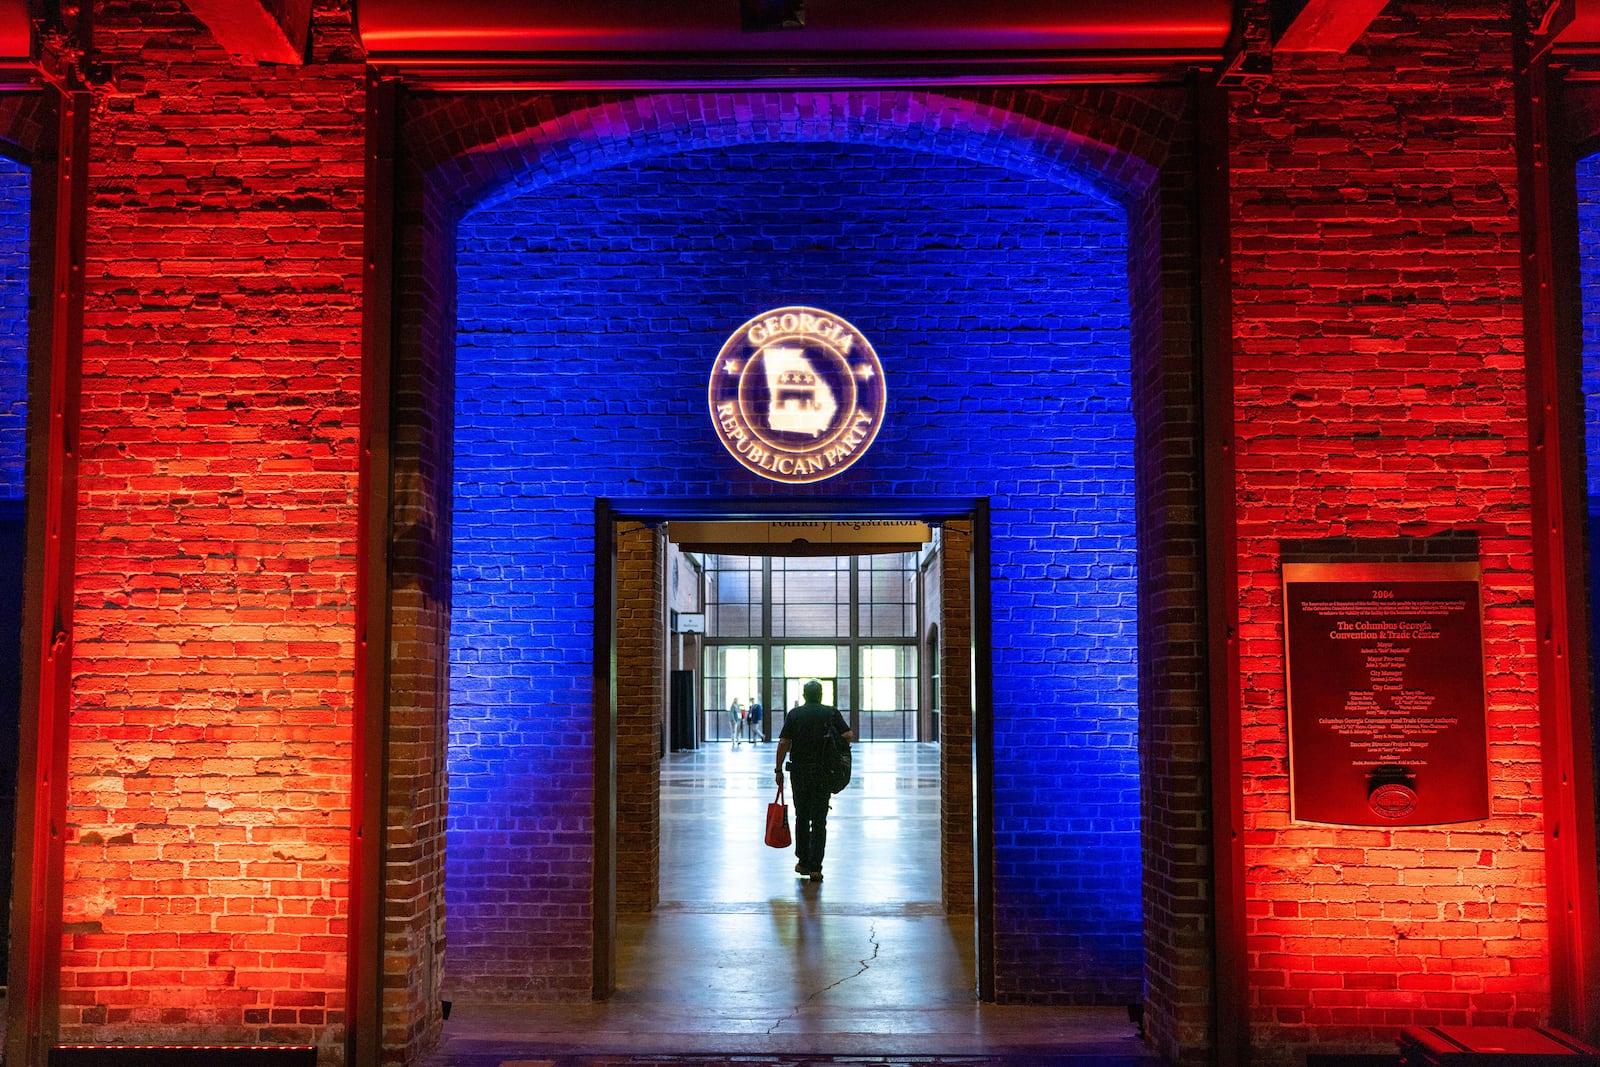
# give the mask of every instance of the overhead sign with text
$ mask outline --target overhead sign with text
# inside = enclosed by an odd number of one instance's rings
[[[838,475],[863,456],[878,433],[887,403],[882,368],[873,347],[855,327],[836,315],[810,306],[788,306],[763,313],[740,326],[722,347],[712,372],[708,393],[711,415],[722,444],[744,467],[766,479],[791,484],[813,483]]]
[[[1289,752],[1292,818],[1305,821],[1362,826],[1414,826],[1483,820],[1489,815],[1489,783],[1478,565],[1450,563],[1379,563],[1371,564],[1284,564],[1283,579],[1289,706]]]

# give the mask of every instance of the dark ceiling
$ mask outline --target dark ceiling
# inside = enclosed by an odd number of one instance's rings
[[[373,57],[462,51],[509,54],[548,52],[952,51],[957,50],[1217,53],[1227,38],[1233,21],[1232,0],[879,0],[804,0],[674,0],[665,4],[632,0],[471,0],[360,0],[357,21],[362,42]],[[776,26],[785,12],[801,11],[802,27],[752,33],[743,29],[752,13]]]

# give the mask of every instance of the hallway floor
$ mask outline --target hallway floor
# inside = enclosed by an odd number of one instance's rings
[[[773,796],[774,744],[722,744],[668,756],[662,773],[661,901],[654,914],[619,918],[618,991],[606,1002],[558,1005],[455,1003],[434,1067],[497,1067],[501,1064],[764,1062],[930,1063],[925,1057],[959,1057],[958,1062],[1129,1064],[1156,1062],[1136,1036],[1124,1010],[985,1005],[975,1001],[973,920],[947,918],[939,901],[937,746],[889,743],[855,745],[855,775],[830,813],[824,882],[809,882],[794,874],[794,852],[768,849],[761,841],[765,805]]]

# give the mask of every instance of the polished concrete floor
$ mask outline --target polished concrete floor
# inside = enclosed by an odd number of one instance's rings
[[[976,1002],[973,920],[947,918],[939,901],[937,746],[893,743],[856,745],[854,781],[833,803],[823,883],[801,880],[793,871],[794,853],[766,848],[761,841],[765,806],[773,793],[774,744],[722,744],[668,756],[662,775],[661,903],[651,915],[619,918],[618,991],[606,1002],[559,1005],[455,1003],[435,1067],[496,1067],[500,1064],[596,1062],[605,1055],[671,1054],[697,1063],[764,1055],[789,1063],[810,1055],[844,1057],[971,1056],[1082,1064],[1139,1063],[1149,1056],[1121,1010],[984,1005]]]

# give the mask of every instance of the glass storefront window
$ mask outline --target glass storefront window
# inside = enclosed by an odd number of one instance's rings
[[[762,596],[762,579],[761,560],[741,557],[717,557],[728,561],[728,565],[719,567],[708,578],[708,631],[724,637],[741,637],[758,636],[761,631],[760,607]]]
[[[781,730],[786,710],[803,702],[802,685],[813,677],[824,684],[824,702],[841,709],[861,740],[917,740],[919,723],[917,638],[920,615],[917,552],[835,557],[755,557],[709,554],[704,558],[708,592],[706,645],[707,741],[730,738],[726,720],[729,702],[745,693],[761,693],[773,737]],[[735,668],[727,656],[735,650],[743,657]]]
[[[900,565],[900,556],[873,556],[860,558],[858,573],[859,601],[861,608],[860,636],[881,637],[913,637],[916,632],[916,568]]]
[[[732,740],[736,718],[730,713],[735,699],[744,707],[760,692],[760,648],[751,646],[719,646],[707,650],[706,662],[704,710],[701,739],[709,741]]]
[[[849,558],[813,558],[773,559],[772,567],[773,636],[834,638],[850,634]]]
[[[910,645],[868,646],[861,649],[861,678],[862,700],[858,736],[864,739],[881,740],[915,740],[917,718],[917,649]]]

